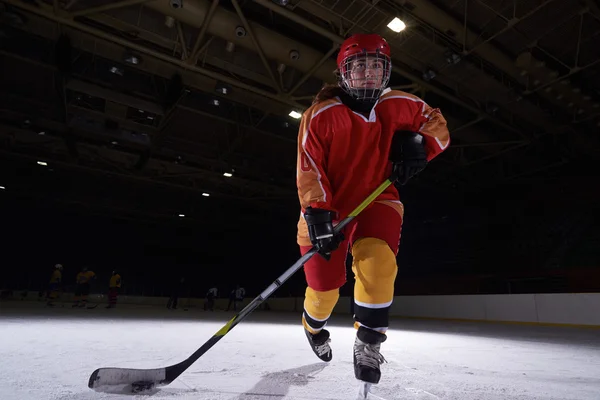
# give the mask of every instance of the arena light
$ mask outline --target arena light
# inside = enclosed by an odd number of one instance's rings
[[[210,196],[210,194],[205,192],[201,194],[203,195],[201,196],[208,197]]]
[[[293,118],[296,119],[297,119],[301,118],[302,114],[294,110],[292,110],[288,115]]]
[[[5,190],[6,188],[4,186],[0,186],[0,190]]]
[[[400,19],[396,17],[388,23],[387,27],[391,30],[395,32],[400,32],[406,28],[406,24]]]
[[[42,161],[37,161],[37,164],[43,166],[47,166],[48,164],[46,162]]]
[[[182,218],[185,217],[185,216],[186,215],[182,214],[177,215]]]
[[[226,172],[222,175],[226,177],[232,177],[233,175],[232,173]]]

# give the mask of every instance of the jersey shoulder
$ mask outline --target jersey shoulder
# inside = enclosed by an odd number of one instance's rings
[[[328,99],[312,105],[303,113],[303,119],[308,122],[319,116],[323,117],[331,113],[335,110],[339,108],[338,106],[345,106],[338,97],[333,97],[335,98]]]
[[[422,99],[417,96],[413,94],[398,90],[394,90],[390,89],[389,91],[384,91],[380,98],[380,102],[388,100],[405,101],[424,104],[425,103]]]

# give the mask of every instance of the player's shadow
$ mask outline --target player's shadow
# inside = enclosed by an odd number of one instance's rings
[[[291,386],[302,386],[306,385],[329,364],[323,362],[271,373],[264,375],[260,381],[255,384],[252,388],[232,400],[268,400],[282,398],[287,395]]]

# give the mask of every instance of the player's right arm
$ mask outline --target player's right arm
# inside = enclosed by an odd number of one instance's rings
[[[309,207],[337,211],[332,209],[332,195],[331,186],[327,176],[327,161],[329,153],[330,142],[329,129],[324,123],[321,113],[332,105],[330,100],[311,107],[304,113],[300,124],[297,147],[297,186],[300,203],[303,212]]]

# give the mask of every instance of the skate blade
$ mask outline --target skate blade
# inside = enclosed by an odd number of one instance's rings
[[[387,400],[383,398],[376,395],[371,392],[371,388],[374,387],[372,383],[365,382],[361,382],[360,385],[357,400]]]
[[[372,384],[367,382],[361,382],[360,385],[359,389],[358,398],[357,399],[361,400],[368,399]]]

